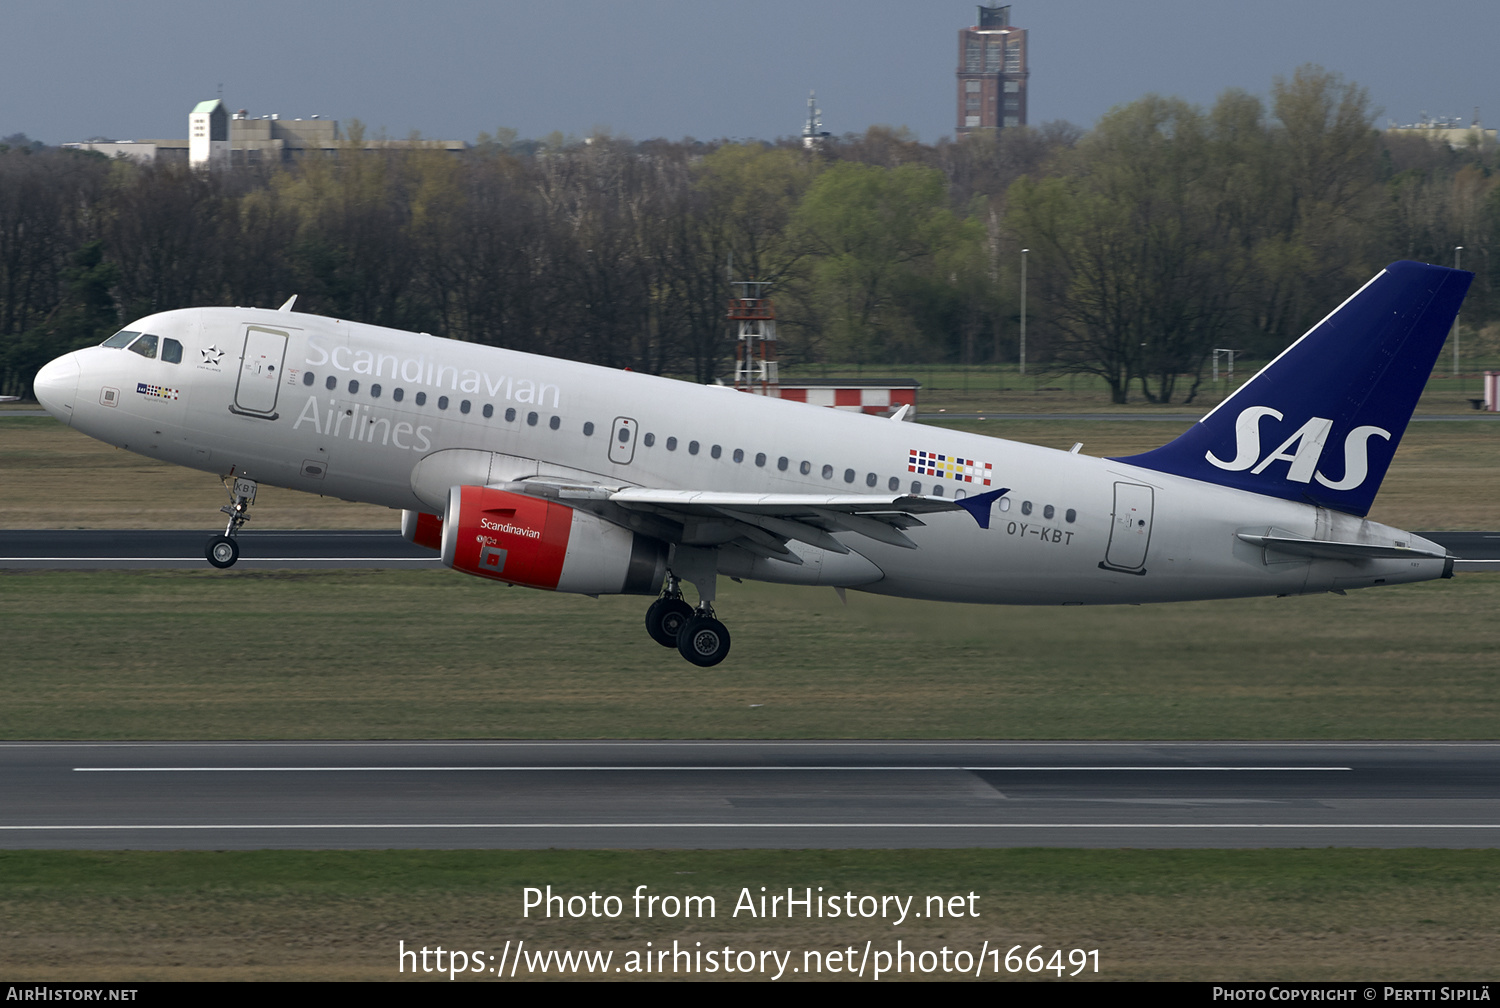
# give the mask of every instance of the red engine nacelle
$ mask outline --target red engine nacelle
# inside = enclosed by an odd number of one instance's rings
[[[442,548],[443,521],[439,516],[418,511],[404,510],[402,514],[401,531],[403,538],[419,546],[436,551]]]
[[[464,572],[526,586],[584,594],[656,594],[666,572],[666,544],[555,501],[477,486],[452,487],[442,531],[442,560],[446,565]]]

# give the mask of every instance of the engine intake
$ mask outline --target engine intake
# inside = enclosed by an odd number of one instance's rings
[[[555,501],[479,486],[451,487],[442,531],[442,561],[448,566],[467,573],[520,585],[581,594],[656,594],[666,572],[666,544]]]

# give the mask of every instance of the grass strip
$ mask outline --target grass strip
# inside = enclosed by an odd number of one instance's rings
[[[397,972],[399,945],[499,953],[508,939],[534,950],[613,950],[610,980],[644,975],[611,971],[651,948],[782,950],[801,968],[805,950],[865,949],[968,950],[991,948],[1099,949],[1099,979],[1210,980],[1491,980],[1500,954],[1500,852],[1464,850],[1006,850],[946,851],[650,851],[0,852],[0,973],[12,980],[385,980],[414,978]],[[962,917],[881,917],[764,918],[734,911],[744,889],[757,902],[765,892],[845,896],[912,896],[911,911],[930,909],[927,897],[960,897]],[[619,917],[523,916],[524,888],[549,886],[555,894],[622,898]],[[643,884],[647,896],[713,896],[715,915],[698,917],[635,916],[631,896]],[[922,979],[959,978],[918,968]],[[415,979],[448,979],[447,974],[418,973]],[[716,979],[763,978],[717,972]],[[1001,979],[1034,979],[1023,971]]]
[[[591,599],[495,585],[452,572],[206,571],[53,572],[0,574],[6,660],[0,667],[0,737],[11,739],[555,738],[1470,739],[1500,737],[1500,699],[1492,688],[1500,651],[1500,574],[1334,595],[1130,607],[1016,608],[918,602],[850,593],[845,607],[830,590],[725,584],[718,601],[736,641],[726,665],[701,671],[645,637],[640,597]]]

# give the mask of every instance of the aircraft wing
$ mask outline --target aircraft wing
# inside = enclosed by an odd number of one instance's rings
[[[524,480],[525,487],[566,501],[606,503],[633,512],[647,512],[683,526],[682,542],[710,545],[732,542],[764,555],[796,561],[784,543],[794,540],[838,553],[850,553],[850,548],[831,533],[848,532],[910,550],[917,546],[902,530],[925,525],[918,515],[967,510],[984,529],[988,527],[992,502],[1008,491],[1008,487],[959,499],[909,494],[844,494],[746,493],[605,485],[555,481],[542,477]]]

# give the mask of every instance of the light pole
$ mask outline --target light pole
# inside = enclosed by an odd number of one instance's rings
[[[1456,312],[1453,327],[1453,375],[1456,379],[1459,374],[1459,365],[1460,343],[1459,316]],[[1455,269],[1460,268],[1461,254],[1464,246],[1455,246]]]
[[[1021,297],[1020,320],[1019,357],[1020,374],[1024,376],[1026,372],[1026,335],[1027,313],[1027,268],[1029,249],[1023,248],[1021,252],[1022,259],[1021,270]]]

